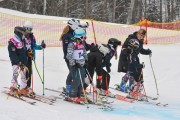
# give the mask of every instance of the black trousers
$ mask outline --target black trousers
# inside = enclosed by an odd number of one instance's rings
[[[97,79],[96,82],[96,87],[100,89],[100,88],[104,90],[108,90],[109,88],[110,78],[110,74],[103,69],[102,70],[102,84],[101,81]]]
[[[27,65],[28,71],[27,73],[26,71],[26,79],[28,79],[27,83],[27,87],[31,87],[31,82],[32,68],[32,61],[30,57],[28,57]]]
[[[69,69],[71,69],[69,65],[69,60],[67,59],[65,59],[65,61],[67,65],[69,72],[66,79],[66,85],[71,85],[72,81],[72,77],[71,70]]]

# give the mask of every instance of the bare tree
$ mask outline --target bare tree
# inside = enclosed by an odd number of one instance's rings
[[[46,6],[47,2],[48,1],[44,0],[43,5],[43,15],[47,14],[46,13]]]

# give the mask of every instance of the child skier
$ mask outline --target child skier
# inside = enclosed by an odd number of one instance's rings
[[[113,56],[117,55],[116,53],[118,45],[121,45],[121,42],[118,40],[114,38],[111,38],[108,40],[108,44],[106,45],[103,44],[98,46],[99,51],[103,54],[102,67],[105,67],[106,69],[107,70],[102,69],[102,81],[101,83],[101,79],[97,79],[97,89],[98,87],[100,91],[99,91],[101,95],[105,95],[111,97],[115,97],[109,90],[110,76],[111,68],[110,70],[111,65],[110,61]]]
[[[23,27],[25,31],[25,35],[26,39],[25,38],[26,43],[27,55],[28,60],[27,58],[27,65],[29,72],[29,74],[27,74],[27,78],[29,78],[29,80],[27,82],[26,92],[28,93],[32,93],[32,91],[30,87],[31,87],[31,83],[32,67],[32,60],[35,60],[35,50],[41,50],[45,48],[46,48],[46,44],[43,42],[42,41],[41,45],[38,45],[37,46],[35,37],[32,32],[33,28],[32,22],[28,21],[25,21],[23,25]]]
[[[15,27],[14,30],[14,34],[15,34],[13,38],[10,38],[9,42],[8,43],[8,49],[9,55],[13,70],[13,76],[11,82],[10,93],[15,94],[13,95],[18,95],[20,92],[17,91],[22,90],[26,87],[27,84],[26,75],[27,70],[26,72],[27,57],[25,43],[25,39],[24,28],[20,27]],[[21,80],[19,81],[17,80],[19,73],[21,76]]]
[[[60,41],[62,41],[63,52],[64,54],[64,58],[68,68],[69,72],[67,76],[66,83],[66,95],[68,95],[71,87],[72,77],[70,70],[69,60],[66,58],[67,54],[68,44],[72,42],[73,42],[74,38],[74,32],[78,27],[79,29],[79,20],[74,19],[70,19],[69,21],[68,19],[67,25],[63,30],[63,31],[60,37]]]
[[[81,99],[80,98],[81,93],[84,81],[84,79],[85,75],[83,67],[85,63],[85,60],[87,60],[87,54],[85,48],[83,44],[82,38],[86,35],[86,32],[81,28],[79,28],[74,31],[74,42],[69,43],[67,51],[67,58],[69,62],[70,68],[71,73],[72,77],[71,89],[70,90],[69,97],[65,98],[66,99],[69,101],[79,103]]]

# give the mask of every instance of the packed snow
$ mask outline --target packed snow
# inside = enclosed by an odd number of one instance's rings
[[[36,101],[36,105],[30,105],[26,103],[11,97],[7,98],[6,94],[2,93],[2,91],[6,90],[2,87],[9,87],[12,76],[12,67],[9,59],[8,54],[7,46],[0,47],[0,77],[1,75],[0,84],[0,120],[30,120],[34,119],[39,120],[78,120],[82,119],[91,120],[132,120],[180,120],[180,86],[180,63],[179,65],[180,58],[180,44],[171,44],[169,45],[146,45],[143,47],[152,49],[152,55],[151,59],[157,82],[157,85],[159,93],[159,97],[158,102],[170,104],[166,107],[161,107],[149,104],[146,104],[141,102],[129,103],[109,98],[109,100],[114,101],[113,105],[114,111],[106,111],[99,109],[94,105],[89,105],[89,109],[84,105],[79,105],[71,103],[58,99],[53,105],[49,105]],[[68,72],[65,62],[63,58],[63,52],[62,48],[58,47],[59,48],[46,48],[44,52],[45,62],[45,87],[56,89],[58,90],[61,87],[65,86],[66,77]],[[150,64],[150,60],[149,56],[140,55],[140,60],[145,63],[145,69],[143,70],[144,76],[144,83],[147,95],[157,97],[157,91],[155,81]],[[113,57],[111,61],[112,65],[111,80],[110,86],[114,88],[114,84],[120,83],[121,79],[124,74],[117,72],[118,61]],[[36,71],[33,64],[34,87],[34,91],[38,94],[42,95],[42,84]],[[36,63],[39,70],[42,76],[43,64],[43,51],[37,51],[36,59]],[[57,96],[60,94],[53,92],[45,90],[45,96],[50,96],[52,95]],[[109,89],[114,93],[120,93],[120,92]],[[118,47],[118,54],[120,53],[121,47]]]

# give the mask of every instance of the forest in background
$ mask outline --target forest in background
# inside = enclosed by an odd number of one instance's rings
[[[140,19],[146,18],[151,21],[154,22],[168,22],[179,21],[180,19],[180,0],[0,0],[0,7],[5,8],[16,10],[27,13],[54,16],[66,17],[84,19],[91,19],[91,18],[98,21],[109,22],[125,24],[133,24],[139,22]]]

